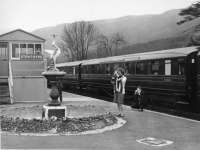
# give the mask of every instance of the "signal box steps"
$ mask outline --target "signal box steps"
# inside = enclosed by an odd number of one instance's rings
[[[8,77],[4,76],[6,77],[0,77],[0,86],[3,85],[7,85],[8,83]]]
[[[9,95],[9,89],[8,85],[0,85],[0,96],[3,95]]]
[[[0,78],[0,104],[7,103],[11,102],[10,101],[9,87],[8,83],[8,79],[4,78]]]

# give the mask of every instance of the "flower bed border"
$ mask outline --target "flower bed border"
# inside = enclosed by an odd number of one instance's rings
[[[122,126],[127,122],[121,118],[119,118],[114,115],[110,113],[105,113],[107,114],[96,115],[98,116],[92,116],[80,118],[67,118],[67,120],[52,120],[46,121],[48,120],[31,119],[27,120],[29,119],[11,118],[15,121],[18,121],[19,124],[17,124],[22,126],[21,129],[23,129],[23,122],[31,121],[41,122],[45,121],[50,127],[43,132],[41,132],[41,130],[38,132],[30,132],[18,130],[9,130],[9,129],[5,131],[3,127],[3,130],[0,132],[7,134],[21,135],[30,136],[46,136],[65,135],[76,135],[95,134],[100,133],[111,130],[116,129]],[[58,128],[59,123],[66,125],[67,123],[69,124],[70,122],[70,120],[72,124],[71,125],[72,128],[68,130],[57,130]],[[99,123],[103,124],[101,123],[106,123],[104,124],[98,128],[96,127],[94,123],[98,123],[98,121],[102,121]],[[75,125],[78,125],[78,127],[82,127],[80,124],[88,126],[88,129],[87,127],[82,129],[76,128],[77,126]],[[8,117],[1,116],[1,122],[2,122],[2,118],[5,119],[5,118],[8,119]],[[20,121],[23,121],[21,125],[20,122]],[[87,124],[81,124],[85,122]],[[2,123],[1,124],[1,129],[2,127]],[[74,129],[73,126],[76,126]],[[110,119],[112,120],[107,120]],[[56,124],[56,129],[55,127]]]

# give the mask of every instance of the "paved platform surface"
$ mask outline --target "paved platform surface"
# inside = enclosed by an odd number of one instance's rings
[[[136,110],[132,110],[129,106],[124,106],[125,114],[126,115],[124,119],[128,122],[122,127],[118,129],[111,131],[106,132],[99,134],[88,135],[72,136],[57,136],[39,137],[31,136],[1,135],[1,148],[4,149],[55,149],[86,150],[148,150],[160,149],[165,150],[200,150],[200,122],[182,118],[175,117],[159,113],[153,112],[146,110],[144,112],[140,112]],[[68,105],[93,105],[103,107],[105,111],[117,112],[116,104],[96,99],[69,93],[64,93],[64,102]],[[147,145],[137,142],[137,140],[142,139],[147,137],[151,137],[159,139],[163,139],[173,141],[173,144],[165,146],[158,147]]]

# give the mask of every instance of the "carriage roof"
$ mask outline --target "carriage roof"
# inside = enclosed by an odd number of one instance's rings
[[[116,56],[101,58],[87,60],[70,62],[62,63],[56,65],[57,67],[68,66],[77,66],[81,64],[84,65],[104,64],[107,63],[123,62],[134,61],[147,60],[158,59],[162,59],[179,57],[183,57],[188,55],[193,52],[197,51],[197,47],[183,47],[185,48],[180,48],[164,50],[155,51],[140,53],[131,54]]]

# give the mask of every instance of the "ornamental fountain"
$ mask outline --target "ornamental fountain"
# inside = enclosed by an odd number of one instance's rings
[[[50,66],[46,72],[45,70],[42,74],[49,82],[51,89],[49,96],[50,96],[51,100],[48,104],[43,105],[43,109],[42,118],[48,119],[54,116],[58,118],[66,118],[67,110],[66,106],[65,106],[61,104],[61,99],[59,102],[58,98],[61,97],[62,91],[61,85],[61,81],[64,76],[66,73],[62,71],[59,71],[58,67],[57,69],[56,66],[56,60],[58,56],[59,56],[61,52],[60,48],[56,45],[55,39],[55,35],[53,35],[53,40],[52,45],[55,49],[55,50],[51,56],[51,62]]]

